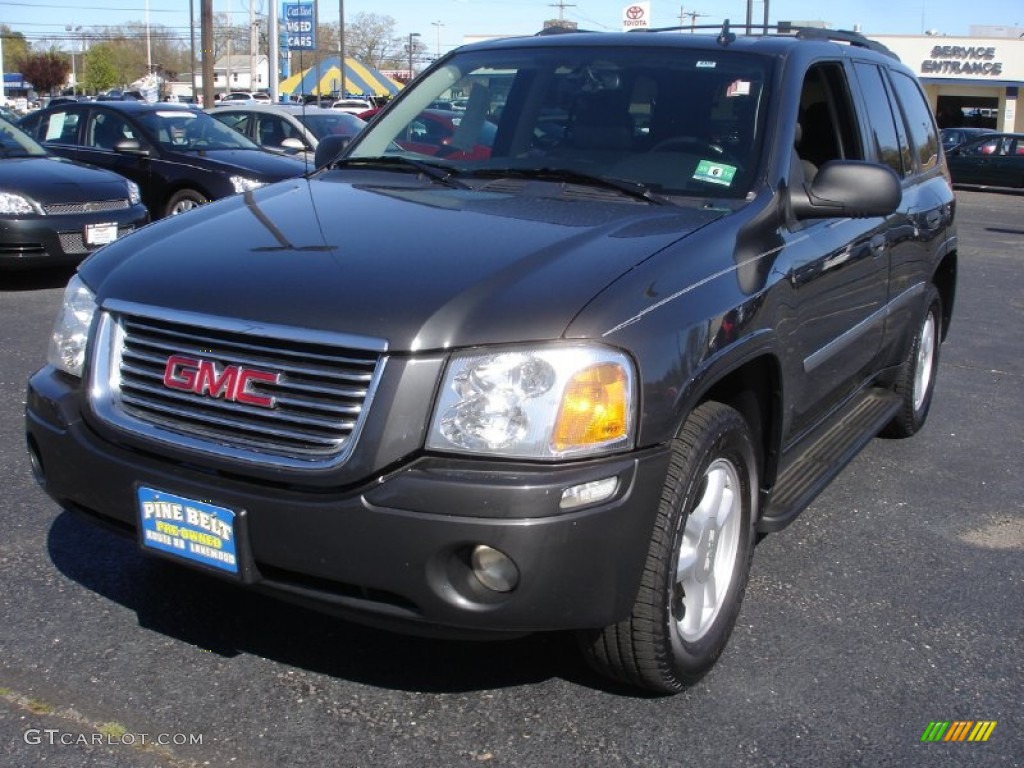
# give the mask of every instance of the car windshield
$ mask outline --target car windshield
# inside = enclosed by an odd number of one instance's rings
[[[168,150],[183,151],[235,150],[241,149],[259,150],[258,146],[241,134],[205,113],[187,109],[162,109],[143,113],[138,117],[139,121],[161,146]]]
[[[311,110],[305,113],[295,115],[319,140],[330,135],[354,136],[365,126],[366,122],[351,114],[326,110]]]
[[[44,157],[48,154],[45,149],[18,128],[5,120],[0,119],[0,158],[27,157]]]
[[[460,52],[429,73],[398,99],[374,126],[361,134],[347,157],[361,159],[399,154],[437,165],[458,176],[498,176],[504,170],[521,177],[535,171],[556,179],[558,171],[637,184],[657,194],[725,198],[745,198],[761,156],[768,60],[731,51],[579,46],[552,51],[529,48]],[[432,108],[459,103],[459,110]]]

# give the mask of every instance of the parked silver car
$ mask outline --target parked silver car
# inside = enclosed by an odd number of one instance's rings
[[[315,150],[320,140],[329,135],[338,135],[350,139],[361,131],[366,122],[352,114],[310,106],[278,104],[241,104],[239,105],[218,107],[208,112],[216,119],[242,133],[248,138],[265,149],[294,156],[312,162]]]

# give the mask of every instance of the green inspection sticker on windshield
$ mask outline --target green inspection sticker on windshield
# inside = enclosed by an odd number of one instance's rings
[[[693,175],[693,179],[726,186],[730,186],[736,174],[737,168],[733,166],[706,160],[701,160],[698,164],[696,169]]]

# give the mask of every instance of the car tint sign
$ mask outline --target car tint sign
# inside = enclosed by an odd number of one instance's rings
[[[287,46],[289,50],[311,50],[315,48],[315,20],[314,5],[310,3],[288,3],[283,5],[285,21],[285,30],[287,38]]]

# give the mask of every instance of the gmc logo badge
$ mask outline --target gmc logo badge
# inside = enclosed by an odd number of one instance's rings
[[[256,393],[252,389],[252,385],[257,382],[276,384],[282,379],[280,374],[244,368],[240,366],[227,366],[220,371],[215,362],[173,355],[167,361],[162,382],[166,387],[229,401],[267,408],[274,408],[277,400],[273,397]]]

